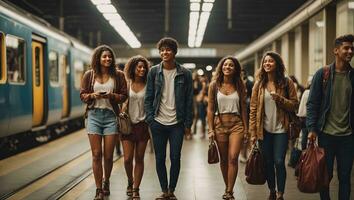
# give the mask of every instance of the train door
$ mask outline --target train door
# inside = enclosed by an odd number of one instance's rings
[[[33,95],[33,106],[32,125],[33,127],[42,125],[44,118],[44,107],[45,109],[44,102],[44,62],[43,58],[44,50],[43,51],[44,45],[41,43],[36,41],[32,41],[32,65]]]
[[[62,111],[62,118],[66,118],[69,117],[70,110],[69,97],[69,88],[68,84],[69,72],[69,67],[67,63],[67,56],[65,55],[61,55],[60,60],[61,71],[62,89],[62,96],[63,100]]]

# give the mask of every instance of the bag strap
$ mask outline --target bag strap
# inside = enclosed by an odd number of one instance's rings
[[[323,67],[323,73],[322,77],[323,75],[322,84],[322,90],[323,94],[325,93],[325,89],[326,89],[330,73],[330,69],[329,65],[327,65]]]
[[[215,83],[214,90],[214,95],[215,93],[214,97],[215,99],[214,100],[216,108],[216,110],[218,114],[219,120],[221,124],[222,127],[223,125],[223,123],[221,118],[218,104],[217,97],[217,91],[218,93],[217,88],[217,83]]]

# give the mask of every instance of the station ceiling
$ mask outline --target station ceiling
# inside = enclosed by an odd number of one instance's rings
[[[228,0],[215,0],[214,6],[205,33],[203,44],[246,44],[251,42],[273,27],[306,2],[308,0],[232,0],[232,27],[228,27],[227,16],[227,4]],[[166,0],[111,0],[116,7],[119,13],[136,36],[143,46],[154,44],[163,36],[170,36],[176,38],[182,46],[187,46],[188,38],[189,8],[189,0],[169,0],[168,12],[165,11]],[[59,20],[60,16],[64,17],[64,31],[69,34],[79,39],[84,43],[93,47],[97,45],[97,32],[101,31],[101,43],[112,45],[127,45],[125,41],[120,37],[103,17],[89,0],[5,0],[33,14],[42,18],[48,22],[53,26],[59,28]],[[165,26],[165,13],[169,13],[169,22],[167,28]],[[89,37],[93,38],[90,43]]]

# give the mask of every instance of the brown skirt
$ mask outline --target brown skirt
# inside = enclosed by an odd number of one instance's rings
[[[243,123],[239,115],[236,115],[231,113],[229,114],[221,114],[220,116],[216,115],[214,117],[214,124],[215,130],[216,140],[222,142],[226,142],[230,139],[228,138],[239,134],[243,134],[244,132],[244,128]],[[221,121],[220,123],[220,118],[221,118],[222,123]]]
[[[120,134],[121,136],[121,140],[128,140],[133,142],[142,141],[148,141],[150,138],[148,124],[145,122],[140,122],[136,124],[132,124],[131,134],[127,135]]]

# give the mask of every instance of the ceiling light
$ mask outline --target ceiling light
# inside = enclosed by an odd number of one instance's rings
[[[198,75],[200,76],[204,75],[204,71],[202,69],[198,69],[197,72]]]
[[[104,13],[103,15],[105,19],[109,21],[110,20],[121,20],[122,19],[120,15],[117,13]]]
[[[108,5],[98,5],[96,6],[98,10],[102,13],[117,13],[117,11],[115,7],[111,4],[106,4]]]
[[[202,11],[205,12],[210,12],[212,10],[213,4],[214,3],[203,3],[202,6]]]
[[[115,30],[128,44],[131,48],[138,48],[142,47],[140,42],[136,37],[122,18],[118,13],[115,7],[111,4],[104,4],[102,2],[106,2],[104,3],[111,2],[108,0],[91,0],[92,3],[96,5],[97,9],[101,12],[103,16],[111,25]],[[102,4],[95,4],[99,2],[101,2]]]
[[[190,0],[190,3],[197,2],[201,2],[201,0]]]
[[[348,2],[348,8],[350,9],[354,9],[354,2]]]
[[[212,71],[213,67],[211,65],[207,65],[209,66],[206,66],[206,70],[208,71]]]
[[[190,11],[200,11],[200,3],[191,3],[190,6]]]
[[[91,1],[94,5],[107,4],[111,4],[111,1],[109,0],[91,0]]]

